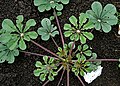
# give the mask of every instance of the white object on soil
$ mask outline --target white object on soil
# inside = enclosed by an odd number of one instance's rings
[[[98,67],[96,71],[92,71],[91,73],[87,73],[86,75],[86,72],[84,76],[83,76],[85,80],[88,84],[92,82],[94,80],[99,76],[100,76],[102,71],[103,67],[99,66]]]
[[[120,25],[119,23],[118,35],[120,35]]]

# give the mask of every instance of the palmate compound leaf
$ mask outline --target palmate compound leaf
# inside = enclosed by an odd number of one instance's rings
[[[91,29],[95,27],[93,23],[92,22],[88,20],[87,22],[87,18],[88,19],[86,14],[85,13],[81,13],[79,17],[79,24],[77,18],[75,16],[71,16],[69,19],[69,20],[71,24],[65,24],[64,26],[64,30],[66,30],[64,33],[65,37],[70,37],[70,40],[75,40],[76,41],[80,40],[80,43],[85,44],[87,39],[91,40],[95,37],[94,36],[90,31]]]
[[[2,63],[6,61],[10,64],[14,62],[15,60],[15,56],[18,56],[19,54],[19,50],[17,49],[11,50],[6,46],[0,43],[0,63]]]
[[[57,67],[54,63],[54,58],[50,58],[49,60],[48,56],[43,56],[43,61],[44,59],[45,64],[40,62],[41,61],[37,61],[35,65],[37,68],[38,69],[34,70],[34,75],[40,78],[41,81],[45,81],[48,76],[48,80],[53,81],[54,80],[54,76],[58,75],[57,74],[57,72],[55,72],[57,68]]]
[[[107,33],[111,31],[111,25],[116,25],[118,21],[118,19],[115,15],[115,14],[117,11],[116,12],[116,7],[114,5],[110,4],[107,4],[103,9],[101,3],[96,1],[97,2],[93,2],[93,4],[91,6],[92,10],[87,10],[86,14],[87,12],[87,15],[91,21],[92,22],[95,24],[95,29],[97,30],[101,30],[102,28],[103,32]]]
[[[50,37],[56,37],[54,36],[60,33],[56,30],[58,28],[50,23],[52,22],[47,18],[44,18],[41,22],[42,27],[38,28],[38,30],[37,31],[40,36],[41,34],[41,39],[45,41],[49,40]]]
[[[14,24],[10,19],[4,19],[2,23],[2,29],[6,31],[2,32],[0,36],[3,38],[0,38],[0,42],[7,45],[7,46],[10,50],[14,50],[17,46],[22,50],[25,50],[26,48],[25,40],[28,41],[30,41],[30,39],[36,39],[38,35],[35,31],[28,31],[30,28],[31,27],[36,25],[36,23],[34,19],[29,19],[26,23],[26,24],[25,28],[24,28],[22,23],[24,18],[23,19],[23,15],[19,15],[18,17],[17,15],[16,22],[16,27]],[[10,37],[7,37],[8,36]]]

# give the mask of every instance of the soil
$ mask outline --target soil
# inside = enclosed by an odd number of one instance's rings
[[[0,64],[0,86],[42,86],[42,82],[36,77],[33,74],[33,70],[35,69],[35,65],[34,67],[36,61],[41,59],[41,57],[31,55],[27,55],[22,53],[20,53],[20,56],[15,58],[17,59],[15,61],[13,64],[8,64],[6,63]],[[0,0],[0,26],[5,18],[8,18],[14,21],[15,23],[16,16],[20,15],[20,14],[24,15],[25,23],[28,19],[32,18],[36,20],[37,24],[37,25],[31,29],[36,31],[39,26],[40,28],[40,21],[45,17],[50,17],[48,16],[52,15],[52,11],[41,13],[38,12],[37,7],[34,6],[33,1],[34,0]],[[117,31],[118,26],[116,25],[115,27],[114,25],[112,31],[107,34],[97,31],[93,31],[93,33],[95,37],[93,41],[88,41],[88,44],[94,49],[92,50],[98,54],[98,58],[119,58],[120,56],[120,38],[116,37],[115,34]],[[102,65],[104,67],[103,70],[102,75],[95,80],[90,84],[88,84],[83,80],[86,85],[87,86],[120,86],[120,69],[118,68],[118,64],[120,63],[114,62],[103,62]],[[61,26],[63,29],[63,25],[68,22],[69,22],[68,19],[71,15],[75,15],[77,18],[79,15],[79,13],[84,12],[88,9],[90,9],[91,3],[95,0],[70,0],[70,2],[68,5],[64,6],[63,13],[63,15],[59,17]],[[55,46],[51,40],[47,42],[43,42],[39,36],[37,40],[34,40],[54,52],[56,52]],[[78,79],[77,78],[73,73],[70,73],[70,86],[82,86]],[[31,43],[27,43],[28,45],[28,51],[40,53],[45,54],[47,53],[37,47]],[[120,0],[98,0],[104,5],[110,3],[114,3],[118,10],[119,12],[120,10],[120,5],[119,7],[120,1]],[[61,75],[61,73],[57,76],[56,76],[54,81],[47,84],[49,85],[46,86],[56,86],[58,82]],[[60,86],[66,86],[66,73],[65,73],[62,81]],[[56,36],[55,39],[57,41],[58,45],[61,45],[60,38],[59,36]],[[67,44],[68,38],[65,38],[66,41],[65,41]],[[2,28],[1,25],[0,28]]]

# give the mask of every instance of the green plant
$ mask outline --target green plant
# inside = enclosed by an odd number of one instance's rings
[[[91,22],[87,19],[87,15],[83,13],[81,13],[79,17],[79,22],[78,20],[75,16],[71,16],[69,19],[69,20],[71,24],[65,24],[64,26],[64,30],[66,30],[64,33],[65,37],[70,37],[71,40],[75,40],[76,41],[80,40],[81,43],[84,44],[86,43],[86,39],[92,40],[94,37],[94,35],[89,31],[94,28],[94,26],[92,22]]]
[[[103,8],[100,2],[93,2],[93,4],[91,6],[92,10],[87,10],[87,12],[85,13],[87,13],[89,18],[95,25],[95,29],[97,30],[101,30],[102,29],[105,33],[109,33],[107,32],[111,31],[111,25],[116,25],[118,21],[118,19],[115,15],[115,14],[117,11],[116,12],[116,7],[114,5],[110,4],[108,4]]]
[[[41,12],[44,12],[45,10],[48,11],[52,8],[57,10],[60,11],[63,9],[63,5],[61,4],[68,4],[69,2],[69,0],[34,0],[34,5],[37,6],[38,6],[38,10]]]
[[[35,26],[36,24],[35,20],[34,19],[30,19],[26,22],[26,26],[24,28],[22,22],[23,22],[23,18],[24,19],[22,15],[19,15],[17,18],[16,23],[16,27],[14,24],[10,19],[4,19],[2,23],[2,28],[4,31],[0,36],[1,36],[0,41],[1,43],[5,43],[10,50],[13,50],[18,46],[21,50],[25,50],[26,49],[26,45],[24,40],[29,41],[32,39],[36,39],[38,35],[37,34],[35,31],[27,31],[29,30],[31,26]]]
[[[19,55],[19,51],[16,47],[14,50],[10,50],[6,45],[0,43],[0,63],[2,63],[6,61],[8,61],[9,64],[14,62],[15,58],[15,56],[18,56]]]
[[[2,28],[0,31],[0,63],[2,63],[6,61],[8,61],[8,63],[13,63],[16,55],[17,57],[19,54],[19,48],[21,49],[20,52],[24,53],[38,56],[43,57],[43,61],[37,61],[35,65],[38,68],[34,70],[34,75],[40,78],[41,81],[45,81],[48,77],[48,81],[47,81],[42,85],[45,86],[49,81],[53,81],[55,76],[62,70],[63,70],[62,74],[57,86],[59,86],[65,71],[67,71],[67,86],[69,86],[69,73],[72,72],[76,75],[83,86],[85,86],[80,77],[85,77],[83,76],[88,74],[86,73],[96,72],[94,71],[98,70],[98,65],[100,69],[100,75],[102,69],[100,65],[102,61],[109,61],[116,62],[120,61],[120,59],[97,59],[97,54],[93,52],[92,53],[91,47],[86,44],[87,39],[91,40],[95,37],[92,33],[95,27],[98,30],[103,29],[104,32],[109,32],[111,29],[111,25],[112,25],[116,24],[117,20],[116,16],[113,15],[116,13],[116,9],[113,5],[109,4],[104,7],[104,9],[102,9],[102,5],[98,2],[94,2],[91,7],[92,7],[92,10],[88,10],[85,15],[85,13],[81,13],[79,16],[79,20],[74,16],[70,16],[69,20],[71,24],[65,24],[64,27],[65,33],[64,31],[64,36],[66,37],[70,37],[70,40],[72,40],[72,42],[68,42],[66,45],[64,40],[59,21],[57,16],[58,16],[55,9],[59,10],[63,10],[63,5],[58,3],[63,2],[61,3],[65,4],[69,3],[69,0],[34,0],[35,7],[36,6],[38,6],[38,11],[42,12],[46,10],[51,10],[49,9],[53,8],[53,14],[57,24],[59,31],[58,33],[57,28],[57,27],[52,24],[49,18],[44,18],[41,22],[42,27],[38,28],[37,33],[38,31],[38,34],[34,31],[28,31],[31,27],[36,25],[35,19],[31,19],[27,21],[25,28],[24,28],[22,23],[23,21],[23,17],[22,15],[18,16],[16,22],[16,27],[14,24],[10,19],[5,19],[2,23]],[[56,46],[58,50],[55,53],[41,45],[30,39],[36,39],[38,35],[39,34],[40,35],[42,40],[46,41],[50,39],[50,36]],[[47,52],[45,55],[38,53],[23,51],[21,51],[26,49],[26,47],[25,40],[29,42],[29,41],[40,48]],[[59,35],[60,34],[62,45],[58,45],[56,41],[52,38],[57,34]],[[49,57],[47,53],[51,54],[50,55]],[[75,42],[79,40],[81,42]],[[88,83],[91,83],[90,79]],[[95,75],[95,77],[97,76],[99,75]]]
[[[57,29],[56,25],[54,28],[54,25],[52,25],[50,20],[48,18],[44,18],[41,22],[42,27],[39,28],[37,32],[38,32],[39,35],[41,35],[41,39],[46,41],[47,40],[51,37],[55,37],[55,35],[59,34],[59,32],[55,30]]]
[[[38,68],[36,70],[34,70],[34,74],[35,76],[40,76],[40,79],[41,81],[45,81],[47,76],[48,76],[48,78],[50,81],[53,81],[54,80],[54,76],[56,76],[57,75],[57,72],[54,71],[57,69],[57,66],[53,63],[54,62],[54,58],[50,58],[50,59],[48,58],[48,56],[44,56],[43,59],[45,63],[44,65],[39,61],[36,62],[35,66]],[[49,60],[48,59],[49,59]]]

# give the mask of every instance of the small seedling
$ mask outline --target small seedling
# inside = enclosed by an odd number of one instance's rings
[[[107,4],[103,9],[103,7],[100,2],[93,2],[93,4],[91,6],[92,10],[87,10],[87,12],[85,13],[87,13],[90,20],[91,21],[95,24],[95,29],[98,30],[102,30],[106,33],[109,33],[107,32],[111,31],[111,25],[116,25],[118,21],[118,19],[115,15],[115,14],[117,11],[116,12],[116,7],[115,6],[111,4]]]
[[[22,22],[23,22],[23,18],[24,19],[22,15],[20,15],[19,17],[18,15],[16,22],[16,27],[14,24],[10,19],[4,19],[2,23],[2,29],[6,32],[2,32],[4,33],[0,35],[1,36],[0,41],[1,43],[5,43],[10,50],[14,50],[17,46],[22,50],[25,50],[27,46],[26,47],[25,40],[27,41],[30,41],[30,39],[36,39],[38,35],[37,34],[35,31],[27,31],[29,30],[31,26],[35,26],[36,24],[35,20],[34,19],[30,19],[26,22],[26,26],[24,28]]]
[[[65,37],[70,37],[71,40],[75,40],[76,41],[80,40],[81,43],[84,44],[86,43],[86,39],[92,40],[94,37],[94,35],[89,31],[94,28],[94,24],[87,19],[87,15],[83,13],[81,13],[79,17],[79,22],[78,20],[75,16],[71,16],[69,19],[69,20],[71,24],[65,24],[64,26],[64,30],[66,30],[64,33]]]
[[[44,56],[43,59],[45,63],[44,65],[39,61],[37,61],[35,65],[37,68],[38,69],[34,70],[34,75],[36,76],[40,76],[40,80],[43,81],[45,81],[47,76],[48,76],[48,80],[53,81],[54,80],[54,76],[58,75],[56,74],[58,73],[54,71],[58,68],[57,67],[53,62],[54,62],[54,58],[50,58],[48,61],[48,56]]]
[[[92,10],[88,10],[86,13],[82,13],[79,15],[79,19],[78,19],[74,16],[70,16],[69,20],[71,24],[65,24],[64,27],[65,33],[64,31],[64,36],[66,37],[70,37],[70,40],[72,40],[72,42],[68,42],[66,45],[64,40],[59,21],[57,15],[56,10],[60,11],[63,9],[63,5],[61,3],[65,4],[69,3],[69,0],[34,0],[34,5],[39,7],[38,8],[38,9],[41,13],[42,12],[46,10],[49,11],[52,7],[54,11],[54,17],[56,20],[57,25],[59,30],[59,32],[57,31],[57,27],[52,24],[49,18],[44,18],[41,22],[42,27],[41,27],[37,30],[38,34],[34,31],[28,31],[31,27],[36,25],[35,19],[31,19],[26,22],[26,26],[24,28],[22,23],[23,21],[23,17],[22,15],[18,16],[16,21],[16,25],[9,19],[5,19],[2,23],[2,28],[0,31],[0,63],[2,63],[6,61],[8,61],[8,63],[13,63],[16,55],[17,57],[19,54],[19,48],[21,49],[20,51],[21,52],[38,56],[43,57],[43,61],[37,61],[35,65],[38,68],[34,70],[34,75],[40,78],[41,81],[46,81],[44,80],[49,79],[42,85],[45,86],[49,81],[53,81],[56,75],[62,70],[63,70],[62,74],[57,86],[59,86],[65,71],[67,71],[67,86],[71,86],[69,84],[69,72],[73,72],[78,78],[82,85],[85,86],[85,85],[81,79],[82,76],[84,78],[86,82],[90,83],[100,75],[102,71],[101,62],[104,61],[109,61],[116,62],[120,61],[119,59],[97,59],[97,54],[91,51],[92,48],[87,45],[87,39],[92,40],[93,40],[94,36],[92,33],[95,27],[96,30],[101,30],[101,29],[106,33],[110,31],[111,29],[111,25],[113,25],[117,24],[117,18],[114,14],[116,13],[116,9],[114,5],[110,4],[108,4],[103,8],[100,2],[94,2],[91,7],[92,7]],[[50,39],[50,36],[56,46],[58,50],[55,53],[39,44],[32,40],[30,39],[36,39],[39,33],[39,36],[40,35],[42,40],[46,41]],[[27,46],[26,45],[25,41],[32,42],[33,44],[46,51],[46,52],[52,54],[49,56],[31,52],[21,51],[22,50],[25,50]],[[52,38],[56,36],[54,35],[58,35],[60,34],[62,45],[58,45],[56,41]],[[80,41],[76,43],[76,41]]]
[[[63,4],[68,4],[69,2],[69,0],[34,0],[34,5],[37,6],[38,6],[38,10],[41,12],[44,12],[46,10],[47,11],[51,10],[51,8],[55,9],[59,11],[61,11],[63,8]]]
[[[56,37],[54,36],[60,33],[56,30],[58,28],[50,23],[52,22],[47,18],[44,18],[41,22],[42,27],[39,28],[37,32],[38,32],[39,35],[41,35],[41,39],[45,41],[46,41],[51,37]]]

